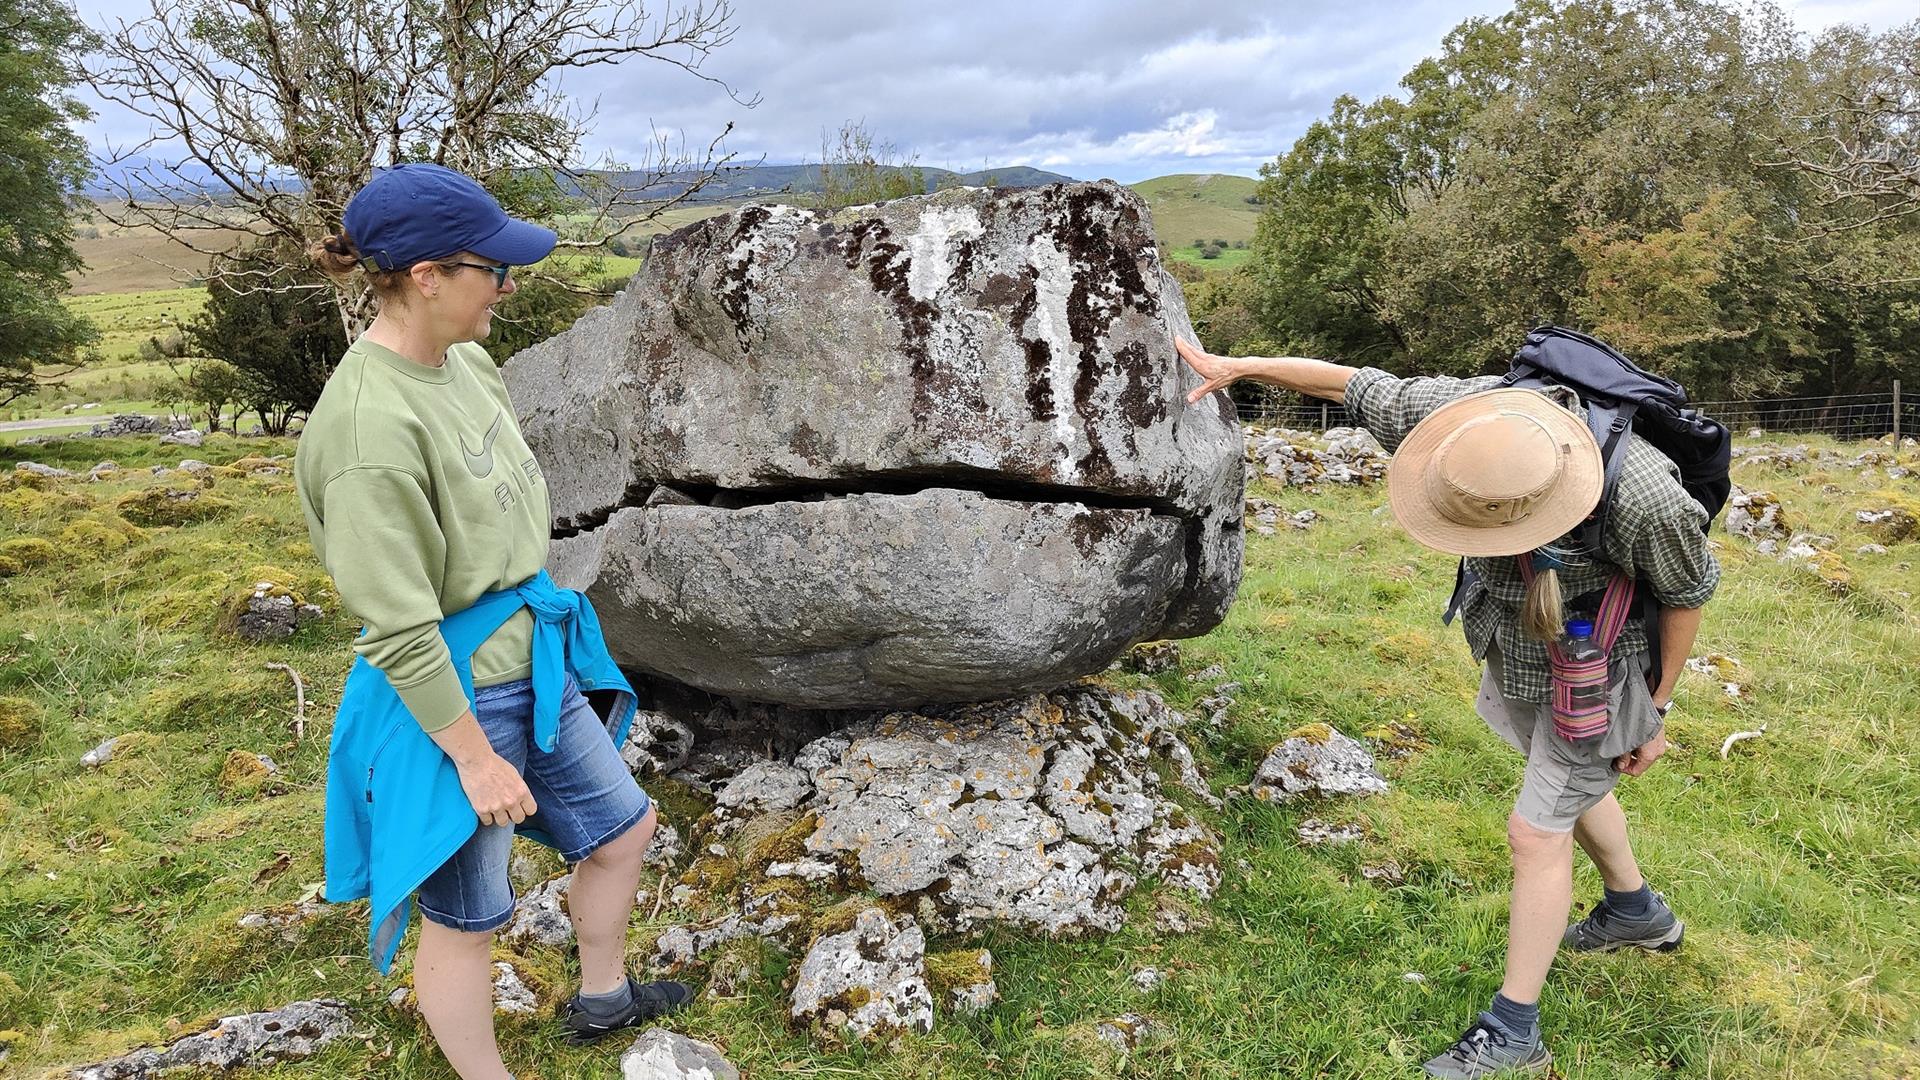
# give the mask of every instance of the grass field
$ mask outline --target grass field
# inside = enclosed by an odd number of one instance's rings
[[[393,986],[364,962],[365,905],[336,906],[286,932],[236,930],[242,913],[290,906],[321,878],[319,832],[328,730],[355,630],[309,551],[288,477],[249,471],[292,443],[219,437],[190,455],[225,466],[202,494],[204,518],[166,527],[130,528],[121,499],[175,482],[145,469],[180,458],[150,440],[80,441],[0,452],[0,641],[0,1013],[10,1076],[41,1077],[231,1013],[322,995],[347,1000],[365,1034],[310,1061],[249,1072],[262,1078],[450,1077],[417,1019],[384,1004]],[[1217,791],[1244,781],[1272,743],[1300,724],[1323,721],[1357,737],[1392,720],[1414,732],[1409,756],[1381,761],[1394,789],[1385,797],[1296,807],[1230,802],[1224,813],[1188,806],[1221,835],[1226,880],[1195,933],[1169,938],[1149,929],[1156,886],[1135,894],[1126,930],[1078,944],[1001,931],[985,935],[1004,1000],[977,1017],[941,1016],[933,1033],[874,1050],[822,1050],[781,1020],[788,958],[765,948],[738,996],[700,1001],[670,1026],[720,1045],[749,1077],[1404,1077],[1456,1035],[1499,982],[1508,878],[1503,828],[1521,765],[1472,713],[1476,675],[1457,636],[1437,624],[1453,563],[1413,545],[1390,522],[1380,488],[1307,494],[1261,486],[1251,493],[1323,515],[1308,531],[1250,537],[1246,578],[1225,625],[1183,647],[1186,672],[1217,662],[1246,687],[1221,737],[1196,747]],[[1543,1005],[1561,1080],[1908,1079],[1920,1073],[1920,703],[1917,539],[1871,556],[1855,512],[1915,498],[1917,484],[1818,463],[1736,466],[1739,483],[1775,491],[1796,524],[1831,535],[1837,559],[1819,575],[1716,532],[1727,574],[1695,650],[1737,656],[1742,698],[1692,673],[1680,683],[1667,758],[1622,790],[1647,872],[1690,923],[1678,954],[1581,957],[1558,964]],[[572,1050],[555,1037],[550,1015],[571,989],[571,956],[533,947],[517,960],[539,992],[542,1015],[502,1021],[508,1063],[525,1079],[606,1077],[624,1044]],[[293,586],[331,612],[284,644],[247,647],[220,629],[223,605],[262,578]],[[1095,1023],[1129,1010],[1147,1015],[1167,1033],[1124,1058],[1091,1037]],[[109,481],[20,482],[10,464],[28,457],[81,471],[106,458],[129,469]],[[1303,849],[1293,830],[1308,815],[1364,825],[1368,839],[1350,847]],[[284,771],[266,784],[221,781],[229,752],[268,753]],[[1183,709],[1211,689],[1175,673],[1115,680],[1154,688]],[[292,687],[268,662],[291,663],[307,680],[306,737],[294,739]],[[670,908],[630,935],[636,963],[660,929],[688,915]],[[75,764],[101,738],[134,734],[99,771]],[[664,782],[654,786],[686,827],[701,798]],[[1387,858],[1400,863],[1405,883],[1366,880],[1359,869]],[[1169,974],[1162,987],[1143,995],[1127,979],[1143,963]],[[1766,735],[1719,757],[1725,736],[1765,724]],[[1576,902],[1594,900],[1599,882],[1582,861]]]

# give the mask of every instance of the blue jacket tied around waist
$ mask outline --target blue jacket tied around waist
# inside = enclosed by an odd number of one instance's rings
[[[346,680],[331,739],[325,822],[325,896],[330,903],[370,897],[369,955],[382,974],[387,973],[408,925],[414,891],[473,835],[479,824],[451,760],[414,720],[384,674],[359,657]],[[484,594],[468,609],[445,617],[439,626],[471,706],[473,699],[471,655],[511,616],[525,606],[535,617],[532,649],[533,737],[540,750],[551,751],[556,737],[565,676],[571,672],[583,693],[611,692],[612,707],[602,711],[615,747],[625,743],[638,703],[630,685],[607,652],[595,612],[582,592],[559,589],[544,570],[518,587]],[[541,831],[521,826],[518,832],[553,847]]]

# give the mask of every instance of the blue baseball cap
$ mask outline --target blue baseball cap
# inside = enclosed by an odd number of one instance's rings
[[[342,225],[360,254],[384,270],[403,269],[421,261],[444,258],[462,251],[509,265],[524,266],[540,261],[556,247],[557,235],[552,229],[510,217],[493,197],[469,176],[435,164],[409,163],[382,169],[348,201]]]

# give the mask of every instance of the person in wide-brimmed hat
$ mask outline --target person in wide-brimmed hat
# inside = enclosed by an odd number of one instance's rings
[[[1644,773],[1666,750],[1663,719],[1720,573],[1703,534],[1707,513],[1682,487],[1674,463],[1636,435],[1630,441],[1593,550],[1578,540],[1605,490],[1605,468],[1577,396],[1501,386],[1500,378],[1407,378],[1305,358],[1222,358],[1177,340],[1179,354],[1204,380],[1189,402],[1248,378],[1342,404],[1394,457],[1388,469],[1389,502],[1397,522],[1422,545],[1464,558],[1460,615],[1474,658],[1485,661],[1477,712],[1528,761],[1509,826],[1514,878],[1506,975],[1490,1006],[1457,1042],[1424,1065],[1428,1076],[1458,1078],[1545,1073],[1553,1060],[1540,1034],[1538,1000],[1556,951],[1678,948],[1685,926],[1641,875],[1614,790],[1620,776]],[[1566,695],[1569,647],[1588,611],[1618,634],[1591,667],[1587,716]],[[1577,841],[1601,872],[1606,894],[1586,918],[1570,926],[1572,847]],[[1660,606],[1657,666],[1642,627],[1621,614],[1634,588],[1648,589]]]

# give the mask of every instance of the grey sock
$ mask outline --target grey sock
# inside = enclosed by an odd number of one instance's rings
[[[627,1008],[633,1001],[632,983],[628,978],[615,990],[600,994],[579,994],[578,999],[582,1007],[590,1013],[602,1016],[612,1015]]]
[[[1620,892],[1610,889],[1604,889],[1605,902],[1610,909],[1623,916],[1634,917],[1645,915],[1650,909],[1654,897],[1649,884],[1644,881],[1638,889]]]
[[[1488,1013],[1509,1036],[1522,1041],[1532,1040],[1538,1034],[1539,1007],[1537,1002],[1521,1004],[1513,1001],[1499,993],[1495,993]]]

